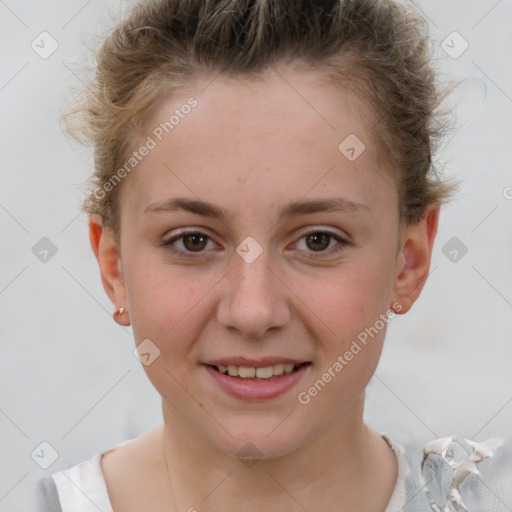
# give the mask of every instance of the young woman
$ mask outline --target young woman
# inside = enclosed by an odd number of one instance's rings
[[[431,66],[424,21],[413,7],[389,0],[335,0],[290,2],[285,0],[170,0],[140,2],[106,39],[98,55],[96,76],[84,91],[84,101],[67,117],[71,131],[93,142],[96,166],[85,208],[90,217],[90,239],[105,291],[115,307],[114,320],[131,327],[146,374],[162,398],[163,425],[40,482],[46,505],[65,512],[96,510],[120,512],[343,511],[381,512],[439,510],[511,510],[510,490],[493,491],[488,476],[510,482],[510,452],[500,439],[479,443],[457,437],[435,440],[424,449],[422,459],[363,422],[365,388],[378,364],[388,323],[396,314],[405,314],[419,296],[428,274],[440,207],[453,188],[438,177],[432,164],[433,146],[444,135],[438,107],[445,95]],[[477,462],[494,460],[479,477]]]

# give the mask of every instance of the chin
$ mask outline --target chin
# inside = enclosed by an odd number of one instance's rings
[[[286,456],[303,446],[307,441],[304,436],[304,429],[300,432],[290,430],[290,424],[287,428],[283,427],[287,420],[279,425],[279,421],[262,422],[258,428],[250,425],[246,428],[242,425],[238,423],[239,432],[235,433],[231,436],[224,431],[222,438],[211,438],[211,432],[206,436],[210,443],[223,452],[232,457],[242,459],[247,461],[247,466],[250,467],[250,461],[274,459]],[[248,421],[254,423],[252,418]]]

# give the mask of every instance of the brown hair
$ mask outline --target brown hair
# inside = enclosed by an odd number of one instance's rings
[[[128,158],[145,120],[159,99],[190,84],[200,76],[215,76],[222,73],[243,78],[254,78],[276,64],[295,62],[321,72],[341,85],[348,86],[368,103],[375,117],[373,131],[384,160],[397,177],[401,219],[409,223],[419,221],[429,203],[445,201],[455,186],[441,180],[431,157],[449,130],[447,111],[439,112],[439,106],[454,86],[442,88],[432,66],[426,22],[412,2],[407,5],[390,0],[151,0],[138,3],[105,39],[96,55],[97,66],[93,77],[63,115],[69,133],[80,142],[89,141],[94,149],[95,170],[90,180],[91,189],[82,207],[89,214],[100,214],[105,224],[119,241],[118,195],[122,186],[104,187]]]

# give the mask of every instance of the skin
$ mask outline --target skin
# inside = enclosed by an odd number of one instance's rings
[[[222,77],[200,80],[172,98],[164,98],[150,121],[148,134],[193,95],[199,104],[155,147],[122,182],[119,248],[98,217],[90,217],[90,240],[100,268],[103,285],[114,306],[128,309],[119,322],[132,325],[136,344],[148,338],[160,349],[160,356],[143,369],[161,396],[164,423],[125,446],[105,453],[101,463],[114,510],[231,511],[385,511],[397,479],[397,458],[382,437],[363,422],[364,390],[378,364],[385,335],[385,327],[306,405],[299,402],[298,393],[308,389],[349,348],[353,340],[395,304],[402,314],[408,311],[421,292],[428,273],[439,213],[438,205],[430,205],[420,223],[401,227],[395,180],[385,168],[370,131],[371,116],[365,102],[311,71],[281,67],[278,73],[268,72],[260,83]],[[290,391],[272,400],[249,402],[229,396],[218,388],[201,363],[227,355],[288,356],[312,362],[302,380]],[[367,206],[358,210],[309,213],[279,221],[278,210],[290,201],[331,198],[335,195]],[[175,196],[211,202],[227,211],[226,222],[181,210],[143,213],[149,205]],[[182,255],[199,243],[181,238],[173,243],[180,255],[161,245],[181,228],[203,232],[209,237],[192,259]],[[338,152],[338,145],[353,132],[367,147],[354,162]],[[264,250],[251,264],[246,262],[234,250],[250,235]],[[348,241],[338,253],[336,238],[327,239],[323,246],[303,234],[307,227],[335,234]],[[261,458],[250,468],[237,459],[237,453],[248,441],[258,448]]]

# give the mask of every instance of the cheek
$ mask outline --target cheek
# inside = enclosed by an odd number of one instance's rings
[[[313,290],[311,310],[329,327],[321,341],[322,353],[319,366],[320,380],[319,384],[309,383],[319,388],[328,380],[327,389],[319,403],[325,401],[326,407],[330,400],[347,403],[366,386],[379,362],[387,326],[392,317],[388,315],[393,285],[392,252],[368,251],[361,254],[357,260],[351,260],[328,280],[322,283],[311,281],[309,288]]]
[[[137,342],[146,338],[154,339],[160,345],[165,346],[169,345],[169,340],[180,339],[180,332],[186,327],[190,329],[199,324],[197,320],[201,318],[199,311],[202,306],[201,300],[209,288],[213,287],[212,277],[203,277],[192,267],[181,267],[164,263],[161,257],[145,258],[135,250],[126,262],[125,267],[126,274],[125,279],[132,326]]]
[[[384,280],[376,267],[371,272],[367,266],[356,272],[354,268],[345,275],[341,274],[322,291],[318,288],[317,300],[311,308],[328,328],[330,332],[320,339],[321,349],[317,371],[311,380],[302,389],[302,404],[312,400],[323,411],[330,410],[332,422],[339,419],[349,405],[366,387],[379,362],[387,326],[392,317],[388,315],[390,289],[389,280]]]
[[[312,280],[305,288],[310,289],[308,304],[314,312],[328,324],[338,337],[354,336],[356,331],[374,323],[377,318],[388,310],[393,286],[392,274],[389,263],[383,258],[362,257],[357,260],[352,261],[325,280],[319,281]]]
[[[168,397],[179,397],[184,393],[179,383],[185,383],[190,370],[195,366],[195,348],[194,341],[199,338],[204,327],[204,321],[212,313],[208,309],[207,291],[214,286],[212,279],[201,279],[195,271],[195,277],[190,276],[193,270],[164,264],[155,261],[151,264],[140,265],[141,258],[134,257],[127,265],[128,272],[127,289],[131,311],[130,317],[135,340],[137,345],[148,339],[155,345],[150,345],[158,356],[149,364],[144,366],[145,373],[159,393]],[[193,387],[188,383],[186,388]]]

